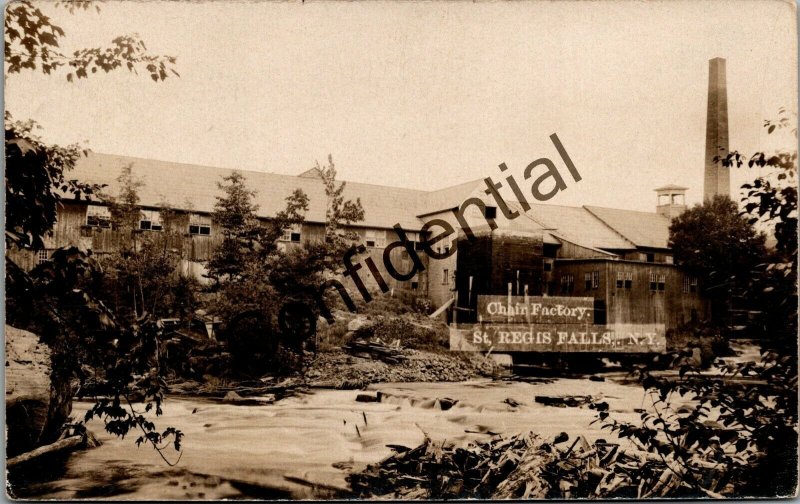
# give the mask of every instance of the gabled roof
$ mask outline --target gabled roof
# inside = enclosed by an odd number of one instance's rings
[[[530,211],[524,212],[517,201],[508,204],[523,214],[502,227],[524,231],[544,231],[546,243],[556,243],[556,237],[590,248],[615,251],[642,248],[667,248],[670,220],[660,214],[589,206],[577,207],[532,203]],[[144,185],[138,190],[142,206],[159,207],[166,201],[172,208],[208,213],[212,212],[217,196],[222,195],[217,183],[234,170],[230,169],[103,154],[90,153],[88,157],[81,159],[67,176],[88,183],[107,184],[104,193],[115,196],[119,193],[118,177],[123,167],[130,164],[134,178],[142,181]],[[436,191],[425,191],[351,182],[347,181],[344,196],[349,199],[360,198],[365,211],[365,219],[359,226],[391,229],[397,222],[408,231],[420,231],[424,221],[418,217],[457,209],[468,197],[477,196],[486,199],[482,178]],[[309,198],[308,222],[321,223],[325,221],[326,199],[323,182],[313,168],[297,176],[241,170],[250,189],[257,191],[253,202],[259,206],[258,213],[262,217],[273,216],[285,207],[285,200],[296,189],[302,189]]]
[[[164,202],[177,209],[205,212],[212,212],[217,196],[222,195],[217,183],[234,170],[226,168],[211,167],[95,153],[90,153],[88,157],[81,159],[67,176],[84,182],[106,184],[105,193],[116,197],[119,191],[118,177],[123,167],[131,163],[133,176],[144,184],[139,190],[140,203],[144,206],[158,207]],[[360,198],[365,211],[365,220],[357,225],[390,229],[398,222],[407,230],[420,230],[422,223],[412,211],[420,206],[420,200],[427,192],[417,190],[347,182],[344,193],[345,198],[352,199]],[[250,189],[257,191],[253,202],[259,206],[258,215],[266,217],[273,216],[285,207],[285,199],[296,189],[302,189],[309,198],[309,209],[306,215],[307,222],[325,222],[326,198],[322,181],[317,177],[294,176],[242,170],[237,170],[245,176]]]
[[[556,235],[562,236],[569,241],[586,247],[607,250],[632,250],[636,248],[634,244],[595,216],[584,207],[578,207],[542,204],[532,204],[530,210],[516,219],[528,218],[540,224],[546,229],[552,230]],[[522,207],[516,207],[521,211]]]
[[[670,219],[657,213],[645,212],[590,206],[583,207],[638,247],[668,249]]]
[[[464,201],[474,194],[480,189],[485,187],[483,179],[477,179],[443,189],[427,192],[424,197],[420,201],[421,205],[416,210],[416,215],[421,216],[459,208]]]

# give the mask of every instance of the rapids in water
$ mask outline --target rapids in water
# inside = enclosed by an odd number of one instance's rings
[[[589,395],[608,402],[612,417],[621,421],[637,421],[641,410],[653,406],[648,393],[619,374],[606,374],[606,381],[592,381],[587,378],[568,379],[488,380],[448,383],[374,384],[367,389],[381,392],[381,402],[356,402],[356,397],[364,391],[318,389],[268,405],[244,406],[199,397],[169,396],[164,404],[164,414],[155,421],[158,427],[174,426],[185,433],[183,452],[178,464],[170,468],[150,446],[136,447],[134,432],[122,440],[105,433],[98,419],[86,424],[104,444],[100,447],[72,454],[56,471],[36,473],[14,488],[14,495],[23,498],[74,499],[90,498],[151,500],[160,499],[324,498],[348,496],[347,474],[389,456],[393,452],[387,445],[418,446],[427,434],[433,440],[464,444],[496,433],[507,434],[530,431],[549,439],[562,432],[592,440],[613,437],[608,430],[601,431],[593,410],[585,407],[553,407],[534,402],[535,396]],[[92,403],[74,402],[74,417],[81,418]],[[170,447],[164,454],[173,461],[177,456]],[[443,398],[457,401],[451,408]]]

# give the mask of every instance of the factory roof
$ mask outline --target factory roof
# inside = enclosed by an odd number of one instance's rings
[[[125,166],[131,165],[133,176],[144,184],[139,188],[140,204],[157,208],[166,202],[174,209],[211,213],[221,192],[217,184],[234,169],[212,167],[96,153],[90,153],[87,158],[82,158],[68,175],[83,182],[105,184],[104,193],[115,196],[119,190],[118,176]],[[503,226],[522,231],[549,231],[572,242],[597,249],[621,251],[639,248],[667,248],[669,219],[656,213],[589,206],[576,207],[545,204],[532,204],[531,209],[511,221],[506,221]],[[425,221],[424,216],[456,209],[469,197],[484,193],[483,180],[474,180],[443,189],[428,191],[346,181],[344,197],[348,199],[360,199],[365,212],[365,220],[357,224],[365,227],[390,228],[397,224],[410,231],[420,230]],[[297,176],[244,170],[236,170],[244,175],[247,185],[256,192],[253,202],[259,206],[257,214],[269,218],[285,207],[285,200],[296,189],[302,189],[309,198],[309,208],[306,217],[307,222],[321,223],[325,222],[326,198],[323,182],[314,168]],[[513,208],[523,210],[518,202],[510,202]],[[554,239],[548,235],[548,243]]]

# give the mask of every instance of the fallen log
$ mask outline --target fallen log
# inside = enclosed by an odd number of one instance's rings
[[[6,464],[7,469],[32,461],[44,456],[69,451],[85,448],[99,446],[100,442],[90,433],[86,433],[67,437],[50,444],[42,446],[12,458],[7,459]]]

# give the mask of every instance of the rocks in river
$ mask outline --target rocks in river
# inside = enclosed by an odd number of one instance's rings
[[[559,407],[580,407],[588,405],[593,402],[592,396],[585,396],[576,395],[572,396],[535,396],[535,402],[545,405]]]
[[[356,400],[358,402],[380,402],[380,399],[378,394],[365,393],[361,393],[357,395]]]
[[[275,402],[275,396],[270,394],[256,397],[243,397],[234,391],[228,391],[225,395],[222,400],[226,403],[240,405],[267,405]]]
[[[438,405],[440,410],[445,411],[451,409],[459,401],[454,399],[444,397],[446,398],[437,398]]]
[[[54,372],[52,368],[52,349],[41,341],[36,334],[6,325],[5,329],[6,345],[6,415],[7,437],[7,456],[11,457],[56,440],[61,432],[61,428],[71,412],[72,385],[65,373]]]

